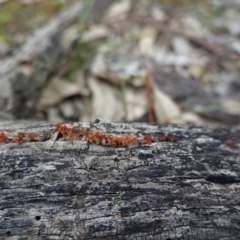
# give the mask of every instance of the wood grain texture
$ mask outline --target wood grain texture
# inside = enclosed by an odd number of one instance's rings
[[[11,126],[13,137],[18,131],[31,132],[42,137],[40,142],[31,142],[18,145],[13,143],[0,145],[0,239],[92,239],[96,238],[109,239],[160,239],[164,240],[177,239],[216,239],[227,240],[240,239],[240,139],[240,129],[227,127],[215,128],[169,125],[122,124],[97,120],[93,123],[74,123],[83,128],[115,135],[128,135],[135,136],[141,139],[145,133],[157,138],[167,134],[174,134],[182,144],[162,142],[155,143],[148,145],[125,147],[110,147],[95,145],[89,145],[83,141],[70,142],[59,139],[54,142],[51,139],[55,124],[45,123],[31,123],[27,122],[0,124],[0,132],[7,129]],[[229,139],[239,148],[235,149],[229,148],[226,143]]]

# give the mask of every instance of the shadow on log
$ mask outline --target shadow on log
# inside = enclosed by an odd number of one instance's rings
[[[38,142],[26,142],[20,145],[13,143],[1,143],[0,148],[0,191],[0,239],[92,239],[96,238],[109,239],[204,239],[240,239],[240,150],[239,129],[226,127],[216,128],[194,127],[193,126],[128,124],[112,123],[97,120],[93,123],[76,123],[80,129],[88,128],[91,132],[98,131],[103,133],[122,136],[131,135],[141,139],[145,133],[154,138],[158,138],[165,135],[174,134],[178,143],[158,142],[151,144],[122,147],[101,146],[88,143],[84,141],[66,141],[62,139],[53,140],[55,125],[47,123],[1,123],[0,132],[4,132],[10,138],[16,137],[19,131],[24,132],[30,132],[37,136]],[[228,144],[230,140],[233,145]]]

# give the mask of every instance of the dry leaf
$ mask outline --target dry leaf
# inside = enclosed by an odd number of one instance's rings
[[[170,121],[175,118],[179,117],[181,112],[179,108],[175,102],[166,94],[157,88],[154,88],[153,92],[154,96],[154,109],[156,116],[158,122],[163,122],[166,120],[170,120]]]
[[[38,109],[44,109],[47,107],[49,107],[61,102],[62,100],[66,98],[80,93],[80,89],[78,84],[69,82],[64,79],[58,78],[60,77],[56,77],[52,79],[52,80],[45,90],[43,92],[37,106]]]

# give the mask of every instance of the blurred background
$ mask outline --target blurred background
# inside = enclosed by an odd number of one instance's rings
[[[157,123],[162,124],[176,123],[202,125],[240,125],[240,0],[114,0],[47,0],[0,0],[0,120],[24,119],[43,120],[54,122],[71,121],[87,121],[100,118],[112,121]]]

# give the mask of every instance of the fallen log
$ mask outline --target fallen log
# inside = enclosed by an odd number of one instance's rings
[[[240,147],[240,128],[220,127],[216,128],[172,125],[157,125],[112,123],[100,120],[91,123],[76,123],[63,125],[68,129],[74,126],[82,132],[87,129],[89,133],[99,132],[103,135],[123,137],[130,136],[136,137],[140,143],[127,146],[100,145],[89,143],[84,138],[67,139],[63,130],[56,129],[55,124],[26,122],[0,123],[0,133],[6,137],[0,146],[0,239],[92,239],[96,238],[109,239],[203,239],[216,239],[227,240],[240,239]],[[142,140],[146,134],[157,141],[151,144],[143,144]],[[167,136],[174,136],[174,141],[159,141],[159,139],[167,139]],[[23,136],[21,144],[15,140]],[[31,133],[34,138],[26,137]]]

